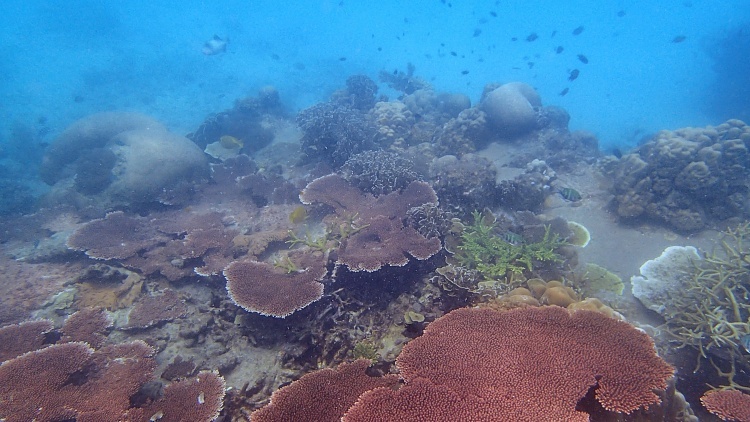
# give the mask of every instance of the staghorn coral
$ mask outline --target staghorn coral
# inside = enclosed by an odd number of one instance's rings
[[[304,133],[301,141],[303,152],[306,156],[306,161],[322,160],[335,168],[342,166],[350,157],[360,152],[376,148],[375,141],[377,130],[367,119],[365,114],[356,109],[329,102],[315,105],[300,112],[296,118],[297,123]]]
[[[614,169],[613,206],[620,218],[627,220],[646,218],[661,222],[677,230],[687,232],[700,230],[708,225],[733,217],[744,217],[750,213],[746,205],[750,194],[747,187],[750,174],[750,127],[740,120],[730,120],[716,127],[696,128],[685,128],[674,131],[661,131],[631,154],[624,156]]]
[[[644,264],[641,268],[641,276],[632,278],[633,294],[648,307],[658,312],[665,320],[663,331],[680,347],[690,347],[698,351],[698,369],[705,360],[713,365],[719,376],[726,378],[728,387],[750,390],[750,386],[740,384],[737,379],[738,375],[750,369],[741,342],[742,337],[750,334],[750,305],[746,300],[750,293],[747,281],[750,277],[747,258],[750,250],[750,223],[746,223],[726,230],[718,244],[719,249],[701,257],[693,247],[670,247],[658,258]]]
[[[412,182],[420,179],[413,169],[413,162],[396,153],[380,150],[378,151],[365,151],[350,157],[342,167],[341,172],[344,178],[351,184],[364,192],[378,196],[402,190]]]

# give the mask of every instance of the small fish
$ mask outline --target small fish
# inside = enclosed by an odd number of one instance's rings
[[[470,73],[469,70],[464,70],[460,73],[463,75],[466,75]]]
[[[686,36],[682,35],[678,35],[673,38],[671,42],[674,43],[680,43],[686,40]]]
[[[217,35],[214,35],[212,39],[204,43],[202,50],[203,55],[216,55],[222,53],[226,51],[227,44],[229,43],[229,39],[224,40]]]
[[[229,135],[224,135],[220,137],[219,141],[222,146],[227,149],[240,149],[245,145],[242,141],[233,136]]]
[[[584,30],[584,26],[579,26],[572,31],[572,35],[576,36],[581,34]]]
[[[529,69],[532,69],[534,67],[535,63],[530,61],[526,63],[528,64],[527,65]]]
[[[567,187],[559,190],[560,195],[565,199],[572,202],[577,202],[581,200],[582,198],[581,194],[576,190],[572,188]]]
[[[505,242],[510,244],[512,245],[516,245],[523,244],[524,242],[524,238],[519,234],[515,233],[511,231],[507,231],[501,235],[501,237]]]
[[[512,37],[511,40],[512,41],[514,42],[518,40],[518,38],[516,37]]]
[[[746,334],[740,337],[740,342],[746,352],[750,353],[750,334]]]
[[[612,149],[612,155],[613,155],[618,159],[622,158],[623,154],[621,150],[618,148],[616,147]]]
[[[574,70],[570,71],[569,78],[567,78],[571,81],[573,81],[579,77],[580,71],[577,69],[572,69]]]
[[[617,16],[620,17],[624,17],[626,15],[626,11],[625,10],[621,10],[617,12]]]
[[[555,30],[551,33],[550,38],[554,38],[557,33],[557,30]]]
[[[569,88],[567,87],[563,89],[559,94],[560,96],[564,96],[569,92]]]
[[[496,12],[494,11],[490,11],[489,13],[492,17],[496,17],[498,16]]]
[[[289,215],[289,221],[293,224],[298,224],[306,220],[308,216],[306,208],[303,206],[299,206],[293,210]]]
[[[538,39],[538,37],[537,33],[533,32],[527,36],[525,40],[528,42],[532,42]]]
[[[340,57],[338,60],[343,62],[344,61],[348,60],[347,59],[346,57]]]
[[[273,60],[278,61],[281,59],[279,55],[277,54],[272,54],[271,57]]]
[[[555,50],[556,54],[559,54],[563,52],[564,51],[564,47],[562,46],[558,46]]]
[[[580,61],[585,64],[588,64],[589,62],[588,58],[584,55],[582,54],[578,54],[577,57],[579,60]]]
[[[479,37],[477,36],[481,35],[482,31],[481,29],[477,28],[476,28],[473,33],[473,37]]]

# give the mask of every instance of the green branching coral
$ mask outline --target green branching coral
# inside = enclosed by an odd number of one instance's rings
[[[541,262],[559,262],[563,259],[554,251],[567,243],[557,235],[550,232],[549,226],[545,226],[545,233],[541,241],[530,243],[522,242],[515,244],[507,241],[497,234],[494,222],[490,222],[480,213],[475,211],[473,215],[474,221],[472,225],[465,227],[460,237],[460,243],[454,257],[460,266],[478,271],[484,279],[507,279],[510,275],[533,271],[535,265]]]
[[[665,329],[682,347],[687,346],[694,347],[700,352],[699,359],[708,359],[722,376],[727,378],[731,387],[750,391],[750,387],[737,384],[734,379],[737,370],[750,371],[750,363],[742,345],[742,339],[750,333],[750,221],[724,232],[719,242],[719,248],[696,262],[687,281],[687,288],[683,295],[674,298],[666,319]],[[727,356],[729,370],[720,370],[721,363],[715,361],[716,356]]]

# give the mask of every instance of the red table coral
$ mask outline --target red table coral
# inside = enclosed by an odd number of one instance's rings
[[[352,405],[363,392],[380,387],[389,389],[397,384],[398,380],[395,375],[388,375],[384,377],[370,377],[365,372],[370,363],[368,359],[360,359],[350,364],[342,364],[336,369],[324,369],[306,375],[289,385],[277,391],[272,395],[270,403],[252,414],[251,420],[255,422],[290,421],[298,421],[337,422],[348,408]]]
[[[588,421],[588,415],[575,407],[591,388],[596,388],[596,398],[606,410],[629,413],[641,407],[659,403],[660,399],[652,390],[666,388],[666,381],[673,375],[673,368],[657,356],[650,338],[627,323],[609,318],[597,312],[581,311],[571,315],[564,309],[552,306],[539,308],[525,308],[502,312],[486,309],[459,309],[440,318],[428,326],[423,335],[407,344],[396,361],[406,385],[397,391],[374,390],[363,395],[345,416],[344,421],[416,420],[427,415],[429,420],[486,420],[489,414],[495,419],[519,421]]]
[[[750,395],[741,392],[737,390],[716,390],[708,392],[701,397],[701,402],[712,414],[716,415],[723,420],[727,421],[750,422]]]

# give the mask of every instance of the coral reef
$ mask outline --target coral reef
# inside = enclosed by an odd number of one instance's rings
[[[581,311],[571,314],[558,307],[541,307],[500,312],[488,309],[460,309],[449,313],[430,324],[422,335],[405,346],[395,362],[405,383],[395,390],[391,374],[381,380],[387,385],[377,387],[370,377],[367,384],[345,377],[333,378],[338,373],[327,369],[302,378],[311,386],[303,390],[301,381],[279,392],[279,407],[296,415],[315,415],[322,420],[338,420],[344,410],[343,421],[422,420],[450,420],[503,419],[523,421],[550,420],[589,421],[589,413],[609,412],[615,417],[661,403],[661,397],[653,391],[666,389],[674,369],[656,355],[651,339],[627,323],[606,317],[597,312]],[[347,398],[359,394],[332,409],[325,400],[310,400],[308,394],[317,394],[319,381],[325,381],[326,392],[349,388]],[[277,399],[275,394],[271,405],[259,413],[273,412]],[[367,360],[359,360],[360,371],[370,364]]]
[[[385,266],[405,266],[409,261],[409,256],[423,261],[441,250],[442,246],[440,240],[435,238],[426,238],[413,228],[404,225],[409,208],[427,203],[437,203],[437,197],[430,186],[422,182],[412,182],[400,192],[395,192],[375,198],[350,185],[340,175],[333,174],[313,180],[300,194],[300,198],[304,204],[321,203],[333,207],[337,221],[335,225],[341,233],[337,264],[345,266],[353,271],[376,271]]]
[[[379,73],[379,80],[385,83],[394,90],[399,91],[405,94],[411,94],[416,91],[422,89],[431,89],[430,84],[418,77],[413,76],[416,69],[412,63],[408,63],[406,73],[397,69],[392,72],[381,70]]]
[[[8,360],[27,352],[41,348],[44,343],[46,334],[51,331],[54,327],[51,321],[47,320],[38,320],[36,321],[28,321],[13,325],[4,326],[0,328],[0,362]]]
[[[67,317],[61,329],[61,334],[60,343],[77,342],[84,342],[96,349],[101,347],[105,344],[107,330],[112,326],[113,322],[108,314],[101,308],[82,308]]]
[[[172,202],[184,199],[184,195],[193,184],[203,181],[208,175],[208,163],[202,151],[188,139],[170,132],[159,123],[146,116],[134,113],[111,112],[91,115],[76,122],[63,132],[51,145],[46,154],[40,171],[43,180],[54,187],[44,200],[49,204],[69,203],[78,206],[89,206],[105,209],[117,206],[135,207],[156,202]]]
[[[641,268],[642,276],[632,278],[633,294],[648,307],[658,312],[666,320],[663,330],[670,340],[680,347],[689,347],[698,351],[698,369],[706,359],[716,370],[717,375],[725,379],[727,387],[749,389],[747,377],[743,374],[749,369],[742,340],[750,334],[750,305],[746,300],[750,292],[746,282],[750,274],[747,263],[748,250],[750,246],[750,222],[724,231],[722,239],[718,243],[719,249],[702,257],[691,247],[670,247],[658,258],[644,264]]]
[[[128,314],[127,324],[122,327],[124,329],[141,329],[150,327],[160,323],[187,316],[188,309],[175,291],[171,289],[167,289],[154,295],[146,295],[139,298]]]
[[[365,112],[369,111],[375,105],[378,88],[377,84],[366,75],[353,75],[346,79],[346,88],[336,92],[331,96],[331,101]]]
[[[412,182],[420,179],[413,167],[413,162],[394,152],[380,150],[378,151],[365,151],[352,156],[345,162],[340,171],[344,178],[350,183],[364,192],[378,196],[402,190]]]
[[[377,134],[377,130],[373,124],[369,122],[364,113],[356,109],[330,102],[315,105],[300,112],[296,119],[299,126],[304,133],[302,140],[302,150],[306,157],[305,161],[309,162],[319,160],[327,163],[335,168],[342,166],[348,159],[357,153],[376,148],[375,141]]]
[[[741,392],[737,390],[713,390],[701,397],[701,403],[713,414],[725,421],[750,422],[750,395]]]
[[[432,141],[435,149],[435,153],[440,156],[448,154],[452,154],[460,157],[464,154],[476,151],[487,145],[490,141],[494,139],[493,134],[487,122],[487,114],[477,107],[464,109],[456,117],[452,118],[442,126],[436,129]]]
[[[496,169],[492,163],[485,158],[470,154],[465,154],[459,158],[451,155],[443,156],[434,160],[430,165],[429,173],[431,184],[440,199],[442,208],[449,211],[459,218],[467,218],[473,210],[491,208],[498,204],[499,199],[496,186]]]
[[[280,99],[278,91],[274,87],[268,86],[261,89],[255,97],[247,97],[236,101],[232,109],[209,115],[203,123],[192,133],[187,136],[203,150],[210,144],[218,143],[223,136],[230,136],[237,140],[240,152],[248,154],[254,153],[270,144],[274,138],[274,127],[275,121],[284,116],[285,111]]]
[[[273,393],[270,404],[252,414],[252,420],[258,422],[289,420],[310,421],[340,421],[345,412],[355,403],[362,393],[377,388],[391,388],[397,385],[399,378],[395,375],[388,375],[381,377],[369,377],[365,372],[371,362],[366,359],[359,359],[349,364],[345,363],[340,365],[335,369],[325,369],[308,374],[289,385]]]
[[[224,274],[227,279],[227,292],[234,303],[250,312],[255,312],[263,315],[284,318],[318,300],[323,296],[323,286],[320,282],[327,273],[324,257],[317,257],[317,260],[308,258],[304,260],[307,265],[298,267],[290,258],[289,264],[294,267],[286,270],[264,262],[246,261],[238,261],[231,264],[224,270]]]
[[[407,107],[404,103],[397,101],[386,102],[380,101],[375,104],[368,114],[369,118],[376,124],[378,133],[378,143],[395,147],[404,147],[410,145],[412,141],[412,136],[411,131],[416,122],[414,115]]]
[[[540,96],[531,86],[518,82],[511,82],[498,87],[484,94],[479,107],[486,113],[488,122],[501,138],[513,138],[527,133],[537,128],[537,111],[542,105]]]
[[[747,148],[750,141],[750,127],[740,120],[730,120],[715,127],[681,129],[674,131],[661,131],[633,153],[622,157],[614,170],[613,207],[619,217],[625,220],[649,219],[661,222],[679,231],[692,232],[732,217],[746,217],[749,213],[747,209],[748,195],[747,181],[750,174],[750,153]]]

